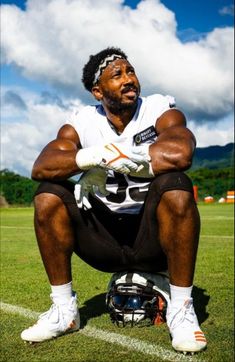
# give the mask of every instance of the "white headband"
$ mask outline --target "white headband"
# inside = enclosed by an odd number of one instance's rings
[[[104,69],[112,62],[117,59],[124,59],[123,56],[117,54],[113,54],[109,56],[108,56],[102,60],[94,76],[93,86],[94,85],[95,85],[99,79]]]

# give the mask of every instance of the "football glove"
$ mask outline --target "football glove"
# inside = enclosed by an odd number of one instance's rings
[[[138,172],[135,171],[130,173],[131,176],[134,176],[147,178],[151,178],[155,177],[151,164],[151,158],[149,154],[149,148],[150,144],[142,144],[144,145],[134,146],[131,149],[132,155],[132,159],[136,159],[136,157],[139,157],[143,159],[144,160],[138,170]]]
[[[86,170],[96,166],[99,166],[106,169],[110,169],[120,173],[127,174],[131,172],[138,172],[142,168],[141,163],[146,162],[147,153],[137,153],[139,152],[132,153],[131,148],[129,149],[126,147],[122,146],[122,150],[119,144],[112,143],[102,146],[97,146],[81,149],[77,152],[76,157],[76,162],[78,166],[81,170]]]
[[[89,192],[90,193],[94,195],[96,191],[97,192],[98,192],[104,196],[106,196],[110,193],[105,189],[106,185],[107,173],[104,169],[97,167],[94,168],[85,172],[81,177],[78,182],[75,186],[74,194],[75,198],[78,208],[84,208],[85,210],[90,209],[92,207],[88,199]]]

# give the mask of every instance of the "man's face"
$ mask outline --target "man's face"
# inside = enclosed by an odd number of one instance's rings
[[[104,105],[114,112],[118,112],[130,109],[131,110],[136,106],[140,92],[140,85],[134,69],[132,65],[128,61],[124,59],[118,59],[108,65],[103,72],[99,80],[98,85],[102,101]]]

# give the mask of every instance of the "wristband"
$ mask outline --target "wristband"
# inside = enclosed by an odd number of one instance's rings
[[[80,149],[77,153],[75,157],[75,160],[78,167],[82,170],[87,170],[95,166],[99,163],[100,159],[98,156],[99,152],[99,150],[97,154],[97,150],[96,147],[90,147],[88,148]]]

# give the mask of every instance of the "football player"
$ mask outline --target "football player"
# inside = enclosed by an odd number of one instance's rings
[[[144,97],[140,97],[140,85],[134,68],[123,51],[118,48],[110,47],[92,56],[84,67],[82,80],[85,87],[95,98],[97,105],[86,106],[74,113],[68,121],[59,129],[56,139],[51,141],[41,152],[35,162],[32,172],[32,178],[41,182],[35,196],[35,230],[42,259],[50,282],[52,305],[48,311],[41,315],[37,323],[22,332],[21,336],[24,341],[41,342],[79,329],[80,321],[76,293],[72,287],[71,257],[74,252],[91,266],[101,271],[113,273],[149,273],[153,275],[169,271],[169,298],[167,304],[166,319],[172,339],[172,345],[175,350],[186,352],[196,352],[205,348],[207,343],[204,335],[199,326],[191,295],[200,228],[200,220],[198,210],[194,200],[192,183],[184,172],[190,167],[196,143],[194,136],[186,126],[185,115],[176,107],[174,98],[168,95],[154,94]],[[128,291],[114,284],[108,296],[108,303],[110,308],[123,313],[123,306],[128,306],[124,300],[120,303],[113,293]],[[131,303],[141,309],[150,303],[140,304],[139,294],[143,292],[137,285],[135,292],[137,297]],[[77,183],[68,180],[77,175],[81,175]],[[152,301],[156,296],[151,297],[147,295],[148,301]]]

